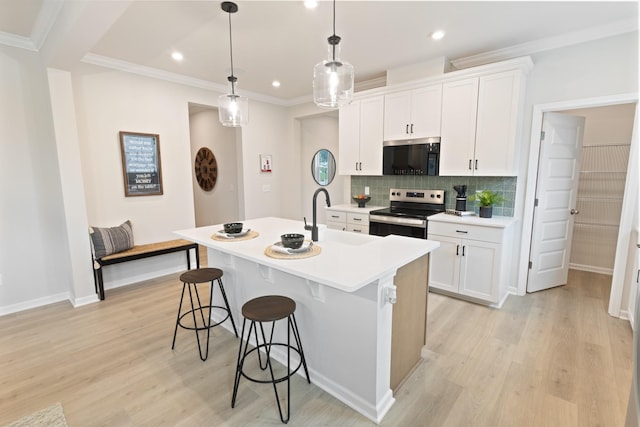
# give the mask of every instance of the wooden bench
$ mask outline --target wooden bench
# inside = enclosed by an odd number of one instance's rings
[[[105,296],[102,267],[155,256],[182,251],[186,251],[187,261],[187,269],[191,269],[191,263],[190,250],[194,248],[196,257],[196,265],[199,269],[200,264],[198,248],[198,244],[184,239],[174,240],[150,244],[141,245],[137,245],[128,250],[105,256],[94,260],[94,277],[96,292],[98,293],[100,300],[104,300]]]

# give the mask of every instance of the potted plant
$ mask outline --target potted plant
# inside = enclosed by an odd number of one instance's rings
[[[483,190],[478,192],[477,192],[469,197],[469,201],[476,201],[480,204],[480,209],[479,216],[483,218],[492,218],[492,206],[505,200],[503,196],[495,192],[488,190]]]

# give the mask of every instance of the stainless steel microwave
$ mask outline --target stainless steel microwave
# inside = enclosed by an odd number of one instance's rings
[[[435,176],[439,175],[440,149],[440,137],[432,137],[416,140],[384,141],[383,146],[383,175],[424,175]]]

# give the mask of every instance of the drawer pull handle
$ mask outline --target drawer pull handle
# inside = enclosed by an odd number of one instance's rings
[[[457,233],[467,234],[468,232],[469,231],[460,230],[456,230]]]
[[[357,232],[358,233],[362,232],[362,230],[358,229],[353,229],[353,232]]]
[[[362,219],[360,218],[353,218],[354,221],[362,221]]]
[[[456,245],[456,256],[460,255],[459,254],[459,245]]]
[[[465,256],[465,246],[463,246],[462,249],[462,256]]]
[[[339,218],[339,216],[335,215],[331,215],[332,218]]]

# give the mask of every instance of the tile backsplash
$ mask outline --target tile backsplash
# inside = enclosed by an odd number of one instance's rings
[[[364,194],[365,186],[369,186],[371,199],[370,205],[389,206],[389,189],[393,188],[445,190],[445,203],[447,209],[455,209],[456,190],[452,189],[454,185],[467,185],[467,197],[473,194],[478,190],[491,190],[499,193],[507,200],[493,207],[493,214],[499,216],[513,216],[514,212],[517,177],[466,177],[414,176],[351,176],[351,191],[352,195]],[[478,203],[467,201],[467,210],[474,210],[478,213]]]

